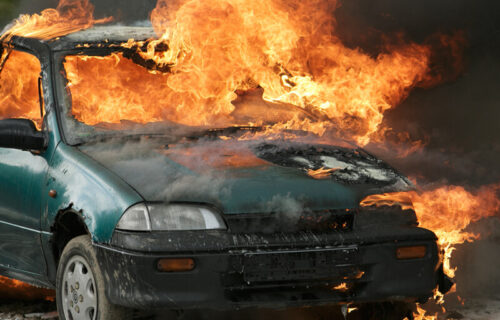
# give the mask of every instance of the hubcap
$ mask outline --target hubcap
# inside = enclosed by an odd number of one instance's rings
[[[97,292],[93,273],[85,259],[82,256],[76,255],[70,259],[65,268],[63,276],[63,285],[61,294],[64,313],[66,320],[95,320],[97,315]]]

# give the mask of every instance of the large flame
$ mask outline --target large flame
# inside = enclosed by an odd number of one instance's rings
[[[35,56],[19,51],[10,51],[5,49],[0,60],[0,119],[7,118],[24,118],[34,120],[39,126],[41,123],[41,117],[39,97],[38,80],[40,76],[41,68],[39,61]]]
[[[439,243],[445,251],[445,256],[444,265],[445,271],[449,276],[454,277],[456,268],[451,268],[450,263],[451,254],[455,249],[455,245],[478,239],[480,235],[465,230],[470,224],[483,218],[498,215],[500,208],[500,200],[497,195],[500,188],[500,184],[495,185],[485,186],[474,192],[470,192],[459,186],[443,186],[436,189],[420,193],[412,193],[412,201],[419,220],[421,227],[429,229],[435,232],[439,239]]]
[[[138,51],[144,59],[153,59],[159,66],[170,69],[171,74],[165,79],[168,89],[163,95],[169,100],[164,107],[181,115],[175,117],[184,123],[200,125],[212,124],[214,117],[231,115],[235,110],[233,101],[237,99],[237,92],[259,87],[263,88],[263,98],[267,101],[285,103],[308,111],[316,116],[316,126],[332,126],[364,145],[377,131],[382,121],[384,112],[399,103],[407,94],[410,89],[428,77],[431,48],[411,43],[387,49],[374,58],[361,50],[346,47],[336,35],[333,12],[338,6],[337,1],[314,0],[302,1],[267,0],[263,1],[226,0],[208,1],[185,0],[175,1],[159,0],[156,8],[151,15],[152,22],[161,39],[150,42],[146,50]],[[297,119],[293,117],[281,119],[281,125],[290,128]],[[136,43],[130,40],[126,47],[133,47]],[[188,116],[193,113],[197,115],[194,121]]]
[[[465,230],[472,223],[484,218],[498,215],[500,210],[500,200],[497,194],[500,189],[500,183],[495,185],[485,186],[474,192],[467,191],[462,186],[442,186],[438,188],[421,192],[402,192],[368,196],[359,205],[368,206],[400,205],[404,210],[413,206],[418,218],[421,227],[429,229],[436,233],[440,245],[444,251],[444,269],[447,276],[454,277],[456,269],[451,267],[450,262],[451,256],[457,244],[478,239],[480,235]]]
[[[190,0],[169,1],[160,0],[150,17],[159,39],[142,43],[131,40],[122,46],[137,50],[144,61],[156,63],[151,68],[168,72],[152,71],[135,64],[118,53],[103,57],[69,57],[65,64],[73,98],[73,112],[78,119],[89,124],[101,122],[118,123],[122,120],[145,122],[168,120],[190,125],[263,125],[272,123],[271,132],[287,129],[302,129],[321,135],[330,129],[363,145],[385,132],[380,127],[385,111],[397,105],[413,87],[441,80],[440,75],[431,74],[429,66],[432,50],[430,46],[411,43],[387,46],[375,57],[357,48],[347,48],[335,33],[336,22],[333,14],[338,5],[338,1],[316,0],[299,1],[267,0],[261,2],[237,0],[200,1]],[[46,9],[40,14],[21,16],[3,36],[19,35],[44,39],[52,38],[87,28],[111,19],[94,20],[93,7],[88,0],[61,0],[56,9]],[[287,111],[271,119],[247,115],[254,109],[261,111],[270,104],[283,106]],[[259,99],[245,104],[244,93],[257,89],[260,93]],[[443,36],[441,42],[452,48],[454,41]],[[240,109],[245,109],[245,117],[240,117]]]
[[[93,18],[94,6],[87,0],[60,0],[57,8],[53,9],[52,8],[43,10],[40,14],[26,15],[21,15],[6,31],[3,36],[11,37],[12,36],[20,36],[41,39],[50,39],[88,28],[96,24],[108,22],[112,19],[108,18],[97,20]]]
[[[122,120],[128,120],[143,123],[159,121],[167,117],[178,121],[176,117],[168,115],[176,112],[168,107],[168,96],[167,75],[151,72],[127,59],[117,53],[104,57],[68,56],[64,64],[72,96],[72,111],[78,120],[93,125],[101,122],[110,123],[118,123]],[[195,113],[185,113],[186,121],[196,117]]]

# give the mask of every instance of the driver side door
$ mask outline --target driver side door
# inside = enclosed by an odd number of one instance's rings
[[[41,156],[28,151],[0,148],[0,273],[16,278],[18,274],[33,276],[45,274],[46,266],[41,245],[41,227],[40,222],[42,197],[40,193],[44,183],[48,166],[47,161]],[[0,70],[0,119],[17,118],[32,119],[40,130],[42,126],[42,121],[39,90],[39,79],[41,72],[41,67],[38,58],[28,53],[9,49],[1,51]]]

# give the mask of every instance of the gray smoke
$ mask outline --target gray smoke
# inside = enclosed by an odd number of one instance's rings
[[[258,204],[261,207],[261,211],[265,213],[275,213],[279,216],[279,220],[286,224],[293,224],[297,222],[302,214],[306,213],[308,209],[304,207],[303,203],[299,199],[293,198],[288,194],[286,195],[276,195],[269,201],[264,203]]]
[[[195,198],[202,195],[208,198],[216,199],[220,197],[230,197],[231,187],[223,173],[213,171],[213,163],[219,161],[213,151],[216,146],[208,146],[202,139],[199,143],[191,143],[191,148],[199,148],[196,153],[189,157],[188,163],[183,163],[187,168],[167,159],[164,154],[168,148],[169,141],[177,141],[177,137],[166,137],[156,140],[143,138],[138,141],[129,141],[125,142],[116,140],[82,146],[81,149],[99,162],[109,167],[116,173],[122,177],[126,177],[127,182],[142,193],[158,200],[170,201],[186,195]]]

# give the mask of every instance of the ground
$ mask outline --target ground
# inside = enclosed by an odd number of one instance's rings
[[[457,305],[451,305],[447,306],[448,311],[437,319],[484,320],[496,320],[500,319],[500,293],[497,297],[486,299],[470,299],[465,301],[463,306]],[[55,311],[56,309],[55,303],[46,301],[38,302],[32,302],[12,301],[6,302],[2,301],[0,304],[0,320],[29,320],[52,319],[57,318]],[[230,320],[234,319],[243,320],[257,319],[262,320],[301,320],[314,319],[314,320],[325,319],[332,320],[341,319],[341,317],[336,317],[321,310],[316,312],[309,310],[294,309],[292,312],[280,311],[245,311],[238,313],[226,314],[222,315],[218,314],[217,318],[221,320]],[[212,315],[208,316],[204,313],[187,317],[189,319],[211,319]],[[137,319],[147,319],[142,316]]]

